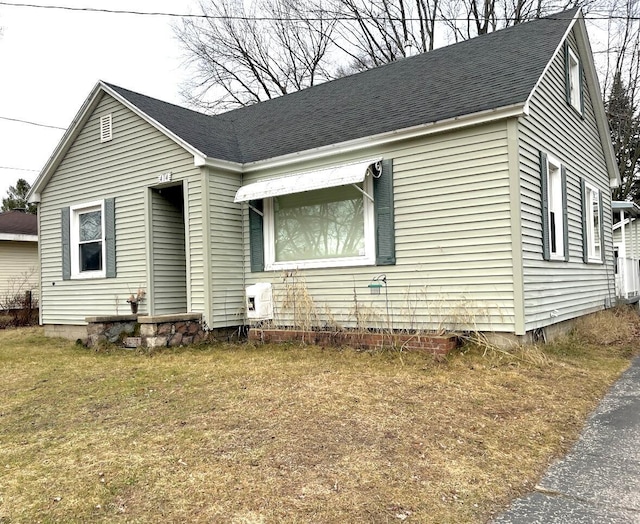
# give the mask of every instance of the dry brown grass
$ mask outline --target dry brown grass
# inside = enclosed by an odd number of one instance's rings
[[[44,339],[38,329],[0,331],[0,522],[228,522],[235,523],[310,522],[423,522],[446,523],[484,522],[512,498],[530,489],[551,459],[565,452],[576,437],[588,412],[628,363],[638,324],[637,315],[609,313],[609,321],[630,323],[629,338],[603,349],[588,329],[545,349],[543,361],[523,358],[521,353],[487,352],[477,348],[459,352],[440,363],[419,355],[389,351],[373,353],[310,347],[230,345],[161,352],[151,356],[120,350],[97,354],[61,341]]]

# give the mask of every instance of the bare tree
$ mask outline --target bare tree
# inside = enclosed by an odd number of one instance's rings
[[[620,2],[613,2],[610,7],[608,23],[608,47],[606,55],[606,68],[604,76],[605,104],[611,133],[612,142],[622,180],[621,186],[613,191],[614,199],[635,201],[640,204],[640,115],[638,111],[640,92],[640,6],[636,0],[624,0]]]
[[[578,4],[577,0],[558,1],[554,0],[465,0],[460,2],[452,1],[441,4],[441,11],[442,21],[447,27],[454,41],[460,41],[515,25],[570,8]],[[590,2],[581,2],[585,5]]]
[[[218,110],[247,105],[302,89],[331,78],[327,53],[336,22],[324,14],[308,8],[301,0],[265,0],[248,11],[241,0],[210,0],[200,3],[202,11],[210,17],[202,19],[184,19],[181,25],[174,29],[189,56],[189,60],[198,74],[186,90],[187,99],[191,104],[206,110]]]
[[[333,42],[351,62],[342,68],[342,72],[358,71],[381,65],[412,54],[433,50],[435,43],[435,31],[438,12],[439,0],[333,0],[334,13],[342,22],[336,29]]]

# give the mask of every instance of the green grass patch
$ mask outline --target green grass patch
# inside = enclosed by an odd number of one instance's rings
[[[531,489],[550,461],[565,452],[578,435],[585,419],[609,386],[628,365],[635,331],[604,346],[583,331],[546,348],[526,348],[510,353],[469,347],[439,362],[418,354],[325,349],[306,346],[217,345],[191,349],[165,350],[151,355],[125,350],[94,352],[62,340],[44,338],[39,328],[11,329],[0,332],[0,522],[221,522],[244,523],[293,522],[485,522],[514,497]],[[623,321],[637,327],[637,314],[625,316]]]

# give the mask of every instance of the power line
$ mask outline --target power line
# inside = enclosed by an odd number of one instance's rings
[[[21,171],[30,172],[39,172],[40,170],[29,169],[13,167],[4,166],[0,166],[0,169],[9,170]]]
[[[20,119],[6,117],[0,116],[0,119],[3,120],[11,121],[41,127],[62,130],[66,130],[66,128],[45,124],[28,121]]]
[[[207,15],[199,15],[159,12],[134,11],[130,10],[115,10],[100,8],[63,6],[49,5],[42,5],[22,3],[0,2],[0,5],[12,7],[20,7],[46,9],[51,9],[71,11],[92,12],[116,14],[146,15],[153,16],[184,17],[196,17],[207,18]]]
[[[345,15],[322,17],[294,17],[246,16],[195,14],[160,12],[106,9],[102,8],[64,6],[54,5],[42,5],[23,3],[16,3],[0,1],[0,5],[15,7],[62,10],[67,11],[133,15],[142,16],[155,16],[185,18],[193,18],[246,21],[324,21],[328,19],[350,21],[376,19],[380,17],[355,15],[349,16]],[[638,21],[640,17],[605,14],[591,14],[584,15],[584,20],[627,20]],[[468,21],[468,18],[449,18],[445,21]],[[513,21],[509,18],[494,17],[494,21]],[[408,22],[421,20],[417,18],[403,18]],[[392,20],[400,21],[400,17],[388,17]]]

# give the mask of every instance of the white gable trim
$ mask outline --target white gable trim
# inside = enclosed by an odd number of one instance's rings
[[[177,136],[138,108],[101,81],[99,81],[95,86],[81,107],[32,186],[27,196],[28,203],[40,202],[42,191],[77,137],[102,98],[106,94],[112,97],[134,113],[194,156],[194,160],[198,158],[205,158],[205,154],[200,151]]]
[[[586,82],[585,86],[589,91],[594,101],[593,107],[600,140],[603,149],[611,186],[612,188],[620,186],[621,180],[610,137],[608,123],[602,99],[599,83],[582,11],[578,9],[556,49],[536,83],[527,100],[526,105],[528,106],[532,98],[536,93],[540,84],[556,58],[563,50],[564,43],[574,28],[579,52],[579,57],[584,71]]]
[[[164,134],[195,157],[205,157],[205,154],[182,139],[134,105],[115,91],[101,81],[100,80],[99,84],[103,90],[148,123]]]

